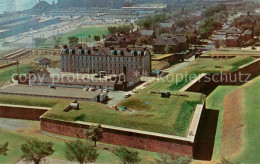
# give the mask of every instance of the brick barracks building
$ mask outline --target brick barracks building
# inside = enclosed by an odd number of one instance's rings
[[[108,48],[104,47],[84,47],[80,46],[76,48],[69,48],[65,45],[62,50],[60,55],[61,57],[61,72],[86,73],[90,74],[99,73],[100,71],[104,71],[108,74],[115,74],[126,73],[130,72],[134,73],[138,72],[141,75],[149,75],[151,71],[151,53],[145,48],[116,48],[112,47]]]

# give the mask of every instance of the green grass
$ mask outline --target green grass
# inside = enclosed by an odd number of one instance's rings
[[[226,56],[231,55],[229,56],[235,55],[254,56],[258,56],[260,55],[260,51],[256,51],[240,50],[212,50],[202,55],[203,56],[219,55],[221,56],[222,55],[228,55]]]
[[[103,37],[103,35],[107,35],[108,34],[108,30],[106,29],[110,26],[106,25],[94,25],[87,27],[77,28],[77,29],[65,34],[61,35],[62,38],[64,43],[66,42],[67,44],[68,40],[68,37],[73,36],[78,37],[80,42],[81,41],[81,37],[83,42],[86,42],[86,37],[88,42],[93,41],[94,41],[94,37],[95,35],[99,35],[102,39]],[[91,36],[89,39],[89,35]]]
[[[206,102],[206,108],[209,109],[215,110],[219,110],[219,116],[218,120],[216,133],[214,146],[214,150],[213,159],[215,159],[215,160],[220,158],[220,147],[221,143],[222,127],[224,108],[224,99],[226,96],[226,95],[239,88],[240,87],[234,86],[220,86],[215,90],[207,97]]]
[[[178,82],[172,84],[169,89],[169,90],[174,91],[180,90],[182,88],[193,80],[200,75],[198,74],[200,73],[188,73],[190,74],[186,74],[188,75],[184,77],[177,77],[176,81]]]
[[[177,118],[179,116],[186,101],[195,101],[201,103],[203,99],[202,95],[198,93],[187,93],[188,97],[181,97],[173,96],[168,99],[164,99],[159,96],[161,95],[150,94],[146,100],[140,100],[144,108],[147,104],[148,108],[142,110],[136,110],[133,112],[122,112],[110,109],[103,104],[99,103],[91,102],[80,102],[80,111],[72,110],[68,112],[62,111],[73,101],[58,99],[38,98],[32,97],[14,96],[0,95],[0,103],[4,103],[22,105],[41,106],[48,107],[52,107],[52,110],[48,111],[43,117],[52,119],[56,119],[68,121],[77,121],[77,120],[97,123],[135,129],[143,130],[160,133],[177,135],[173,125],[174,125]],[[177,133],[180,134],[185,135],[186,130]],[[183,121],[180,118],[179,121]],[[153,101],[156,99],[158,101]]]
[[[205,58],[201,58],[197,59],[190,64],[189,67],[191,69],[195,71],[193,72],[200,73],[218,73],[222,72],[225,73],[229,73],[234,71],[238,69],[238,67],[239,67],[250,62],[254,60],[254,58],[253,57],[243,56],[238,56],[238,57],[227,59],[219,59]]]
[[[44,117],[54,119],[73,121],[78,120],[116,126],[120,127],[136,129],[167,134],[171,134],[176,135],[181,134],[182,136],[186,136],[186,129],[179,132],[174,131],[174,125],[178,116],[181,112],[182,107],[186,101],[194,101],[201,102],[201,94],[194,93],[190,93],[190,98],[177,97],[173,96],[169,99],[164,99],[157,95],[150,94],[145,100],[141,100],[130,98],[126,101],[124,101],[118,106],[125,106],[129,109],[133,109],[136,111],[130,112],[122,112],[110,109],[104,105],[99,103],[87,102],[80,102],[80,106],[81,110],[77,111],[73,110],[69,112],[63,112],[63,111],[69,103],[62,103],[57,105],[51,110],[44,115]],[[181,122],[183,120],[178,120]]]
[[[15,163],[19,161],[22,154],[22,152],[20,148],[22,144],[29,140],[36,139],[38,139],[44,141],[52,142],[54,145],[53,149],[55,150],[54,154],[48,157],[49,158],[64,160],[66,160],[65,155],[65,146],[64,142],[66,141],[75,140],[74,138],[55,135],[50,137],[46,136],[36,133],[27,134],[23,134],[16,132],[0,129],[0,140],[1,144],[8,141],[9,143],[9,147],[8,154],[6,157],[2,156],[0,156],[0,163],[7,164]],[[119,159],[113,154],[113,150],[117,147],[112,145],[107,144],[99,143],[97,148],[99,153],[99,154],[98,158],[96,162],[101,164],[105,163],[118,164],[120,163]],[[137,150],[140,154],[141,160],[142,158],[141,164],[150,163],[156,163],[160,160],[159,155],[159,154],[151,152],[149,152],[141,150]],[[34,122],[37,123],[39,122]]]
[[[0,84],[2,84],[3,83],[11,80],[13,75],[16,74],[17,74],[17,66],[15,65],[1,69],[0,70]],[[22,74],[27,74],[29,71],[31,67],[28,65],[20,65],[19,68],[19,73]]]
[[[230,158],[234,161],[237,161],[245,163],[259,163],[260,159],[259,155],[260,149],[260,140],[259,142],[260,135],[259,130],[260,132],[260,118],[259,120],[260,111],[258,110],[260,105],[259,99],[260,95],[260,76],[252,81],[240,87],[236,86],[235,87],[225,86],[218,87],[207,99],[207,109],[213,109],[220,110],[218,124],[215,141],[214,154],[214,159],[216,160],[220,158],[220,152],[223,150],[220,150],[221,139],[222,123],[223,119],[224,99],[227,94],[232,92],[238,89],[243,89],[243,96],[242,100],[243,106],[243,115],[242,117],[244,125],[244,129],[243,136],[244,140],[242,150],[240,153],[232,157],[227,154],[224,158]]]
[[[178,116],[174,125],[173,126],[174,133],[178,135],[179,136],[183,136],[187,134],[193,114],[195,110],[196,105],[200,103],[201,102],[185,102],[183,105],[179,115]]]
[[[112,26],[110,25],[90,25],[86,27],[79,27],[76,29],[64,34],[58,35],[62,38],[62,42],[63,44],[67,43],[68,45],[68,37],[74,36],[78,38],[80,43],[82,41],[83,43],[95,41],[94,38],[95,35],[99,35],[101,38],[102,40],[103,36],[105,36],[109,34],[108,29],[109,26]],[[46,40],[45,43],[40,46],[37,46],[37,48],[44,48],[49,47],[53,48],[55,44],[55,40],[52,38],[50,38]],[[90,39],[89,37],[90,35]]]
[[[260,162],[260,158],[259,154],[260,150],[260,132],[259,134],[260,128],[260,118],[259,120],[260,112],[259,108],[260,106],[259,98],[260,96],[260,75],[259,77],[255,79],[251,82],[243,86],[243,114],[244,126],[245,130],[244,133],[245,143],[242,151],[235,160],[240,161],[246,163],[258,163]]]
[[[173,96],[168,99],[161,98],[160,95],[155,94],[151,94],[151,91],[169,91],[179,93],[178,90],[185,86],[190,80],[180,81],[176,78],[167,80],[169,76],[148,86],[145,89],[129,98],[119,104],[120,107],[125,106],[135,111],[131,112],[120,112],[111,109],[102,104],[90,102],[80,102],[81,110],[77,111],[73,110],[69,112],[62,112],[69,105],[69,101],[57,100],[54,102],[50,99],[27,98],[25,100],[23,97],[17,98],[17,96],[0,99],[0,101],[5,102],[16,103],[24,105],[43,106],[52,107],[53,109],[46,114],[45,117],[69,121],[74,121],[78,120],[97,123],[105,124],[109,125],[155,132],[168,134],[185,136],[188,128],[187,123],[189,123],[193,113],[187,113],[187,120],[179,119],[184,116],[186,111],[181,109],[188,104],[186,102],[193,102],[202,103],[205,97],[199,93],[183,93],[188,95],[188,97]],[[193,62],[187,67],[172,74],[173,78],[180,74],[183,75],[188,75],[194,72],[198,73],[206,72],[213,68],[211,66],[223,64],[224,66],[228,65],[233,68],[232,64],[245,59],[243,56],[231,59],[221,59],[217,60],[209,59],[198,59]],[[210,67],[205,70],[201,69],[200,65],[207,65]],[[178,125],[180,125],[183,124],[185,128],[179,128]],[[221,70],[215,70],[215,72],[219,72]]]

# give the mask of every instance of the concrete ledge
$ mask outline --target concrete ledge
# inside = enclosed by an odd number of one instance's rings
[[[199,124],[203,110],[205,104],[201,105],[203,104],[199,105],[197,105],[195,111],[190,127],[187,137],[187,140],[189,140],[193,142],[194,142],[196,134],[197,134],[197,132]]]
[[[5,104],[0,104],[0,106],[7,107],[11,107],[22,108],[35,109],[50,110],[53,108],[44,107],[30,106],[19,105]]]

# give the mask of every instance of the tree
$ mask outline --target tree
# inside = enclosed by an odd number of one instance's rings
[[[99,155],[97,151],[91,144],[92,143],[81,141],[82,140],[77,140],[75,141],[70,141],[65,143],[66,147],[65,154],[66,159],[70,161],[75,161],[80,163],[81,164],[91,162],[95,162],[98,156]]]
[[[140,46],[147,45],[149,44],[151,39],[150,38],[146,36],[141,36],[143,37],[139,37],[136,42],[136,45]]]
[[[70,47],[71,46],[76,46],[78,43],[79,39],[77,37],[73,36],[69,37],[68,38]]]
[[[150,16],[149,16],[145,18],[138,20],[136,23],[138,26],[144,29],[153,29],[154,26],[155,28],[155,24],[156,26],[159,22],[163,22],[166,21],[168,17],[166,13],[159,13],[161,14],[157,14]]]
[[[62,41],[62,38],[60,37],[54,37],[55,44],[55,48],[58,48],[60,45]]]
[[[215,44],[215,48],[218,49],[220,48],[220,41],[215,41],[214,44]]]
[[[96,41],[100,41],[100,36],[96,35],[94,37],[95,42]]]
[[[141,160],[139,156],[139,152],[132,150],[129,149],[125,147],[120,147],[116,149],[114,153],[124,164],[132,164],[139,163]]]
[[[159,27],[159,29],[158,27],[156,31],[158,35],[161,35],[166,33],[170,33],[170,28],[164,27]]]
[[[9,143],[8,142],[4,143],[6,144],[0,145],[0,156],[3,155],[3,156],[7,156],[8,146]]]
[[[25,162],[34,162],[35,164],[39,164],[45,157],[53,154],[54,152],[53,148],[52,150],[53,145],[54,144],[50,142],[46,142],[37,140],[31,140],[33,141],[28,141],[24,144],[21,147],[21,151],[22,149],[23,155],[21,157],[23,158]]]
[[[108,30],[110,34],[120,33],[124,33],[129,32],[129,31],[134,29],[134,25],[132,24],[128,25],[121,25],[117,27],[116,26],[112,26],[108,27]]]
[[[96,146],[96,142],[103,138],[103,134],[102,136],[103,131],[102,127],[99,123],[98,125],[91,125],[88,130],[87,130],[85,134],[86,134],[89,140],[93,141],[94,145],[95,148]]]

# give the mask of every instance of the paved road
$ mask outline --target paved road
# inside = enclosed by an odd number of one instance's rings
[[[185,62],[179,64],[167,69],[165,72],[172,73],[177,71],[185,67],[191,62],[195,60],[195,56],[192,56],[192,57],[186,60],[185,61]]]
[[[144,89],[147,84],[148,83],[149,83],[156,79],[155,77],[142,77],[141,80],[143,83],[138,86],[132,90],[130,91],[123,91],[109,92],[108,96],[112,100],[108,101],[107,106],[111,107],[118,104],[120,102],[125,99],[125,95],[127,94],[131,94],[132,95],[136,93],[133,93],[133,90],[140,90]]]

